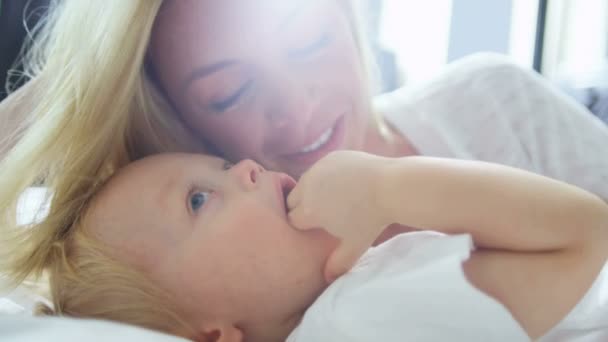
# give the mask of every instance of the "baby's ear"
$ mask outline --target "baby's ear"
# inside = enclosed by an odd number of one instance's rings
[[[194,340],[197,342],[244,342],[244,337],[243,332],[238,328],[233,325],[229,324],[214,324],[206,326],[206,328],[199,332],[199,334]]]

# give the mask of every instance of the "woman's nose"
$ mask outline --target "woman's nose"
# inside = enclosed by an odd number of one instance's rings
[[[316,101],[316,90],[313,86],[307,85],[303,82],[298,82],[285,77],[275,85],[276,89],[272,92],[273,96],[270,99],[270,103],[266,110],[266,118],[267,122],[274,127],[279,128],[283,128],[289,124],[305,124],[308,120],[312,113],[313,108]]]
[[[255,162],[249,159],[247,159],[239,162],[231,168],[229,172],[233,175],[239,185],[243,187],[247,190],[251,190],[255,189],[259,181],[259,177],[261,173],[265,172],[264,168]]]

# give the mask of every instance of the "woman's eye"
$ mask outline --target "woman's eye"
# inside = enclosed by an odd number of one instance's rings
[[[251,87],[254,81],[250,80],[242,85],[239,89],[229,96],[222,100],[213,102],[209,105],[214,112],[220,112],[220,113],[224,112],[228,110],[238,103],[239,100]]]
[[[189,202],[191,210],[194,212],[198,211],[208,200],[211,193],[199,191],[194,193],[190,195]]]
[[[328,46],[331,41],[331,37],[329,33],[324,33],[316,40],[312,43],[302,48],[294,49],[290,52],[290,56],[296,58],[304,58],[313,55],[321,50],[327,46]]]

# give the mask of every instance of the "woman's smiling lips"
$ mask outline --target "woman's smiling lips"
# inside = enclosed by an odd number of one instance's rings
[[[284,155],[284,158],[288,160],[288,162],[307,166],[312,164],[327,154],[337,149],[341,146],[345,136],[344,121],[345,115],[342,115],[336,120],[332,126],[323,131],[315,141],[301,148],[298,152]]]

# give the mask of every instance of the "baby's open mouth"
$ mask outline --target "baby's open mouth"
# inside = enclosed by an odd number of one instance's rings
[[[290,193],[295,187],[297,183],[294,179],[286,174],[280,174],[279,176],[280,182],[280,186],[282,194],[284,207],[286,212],[288,212],[289,208],[287,203],[287,199]]]

